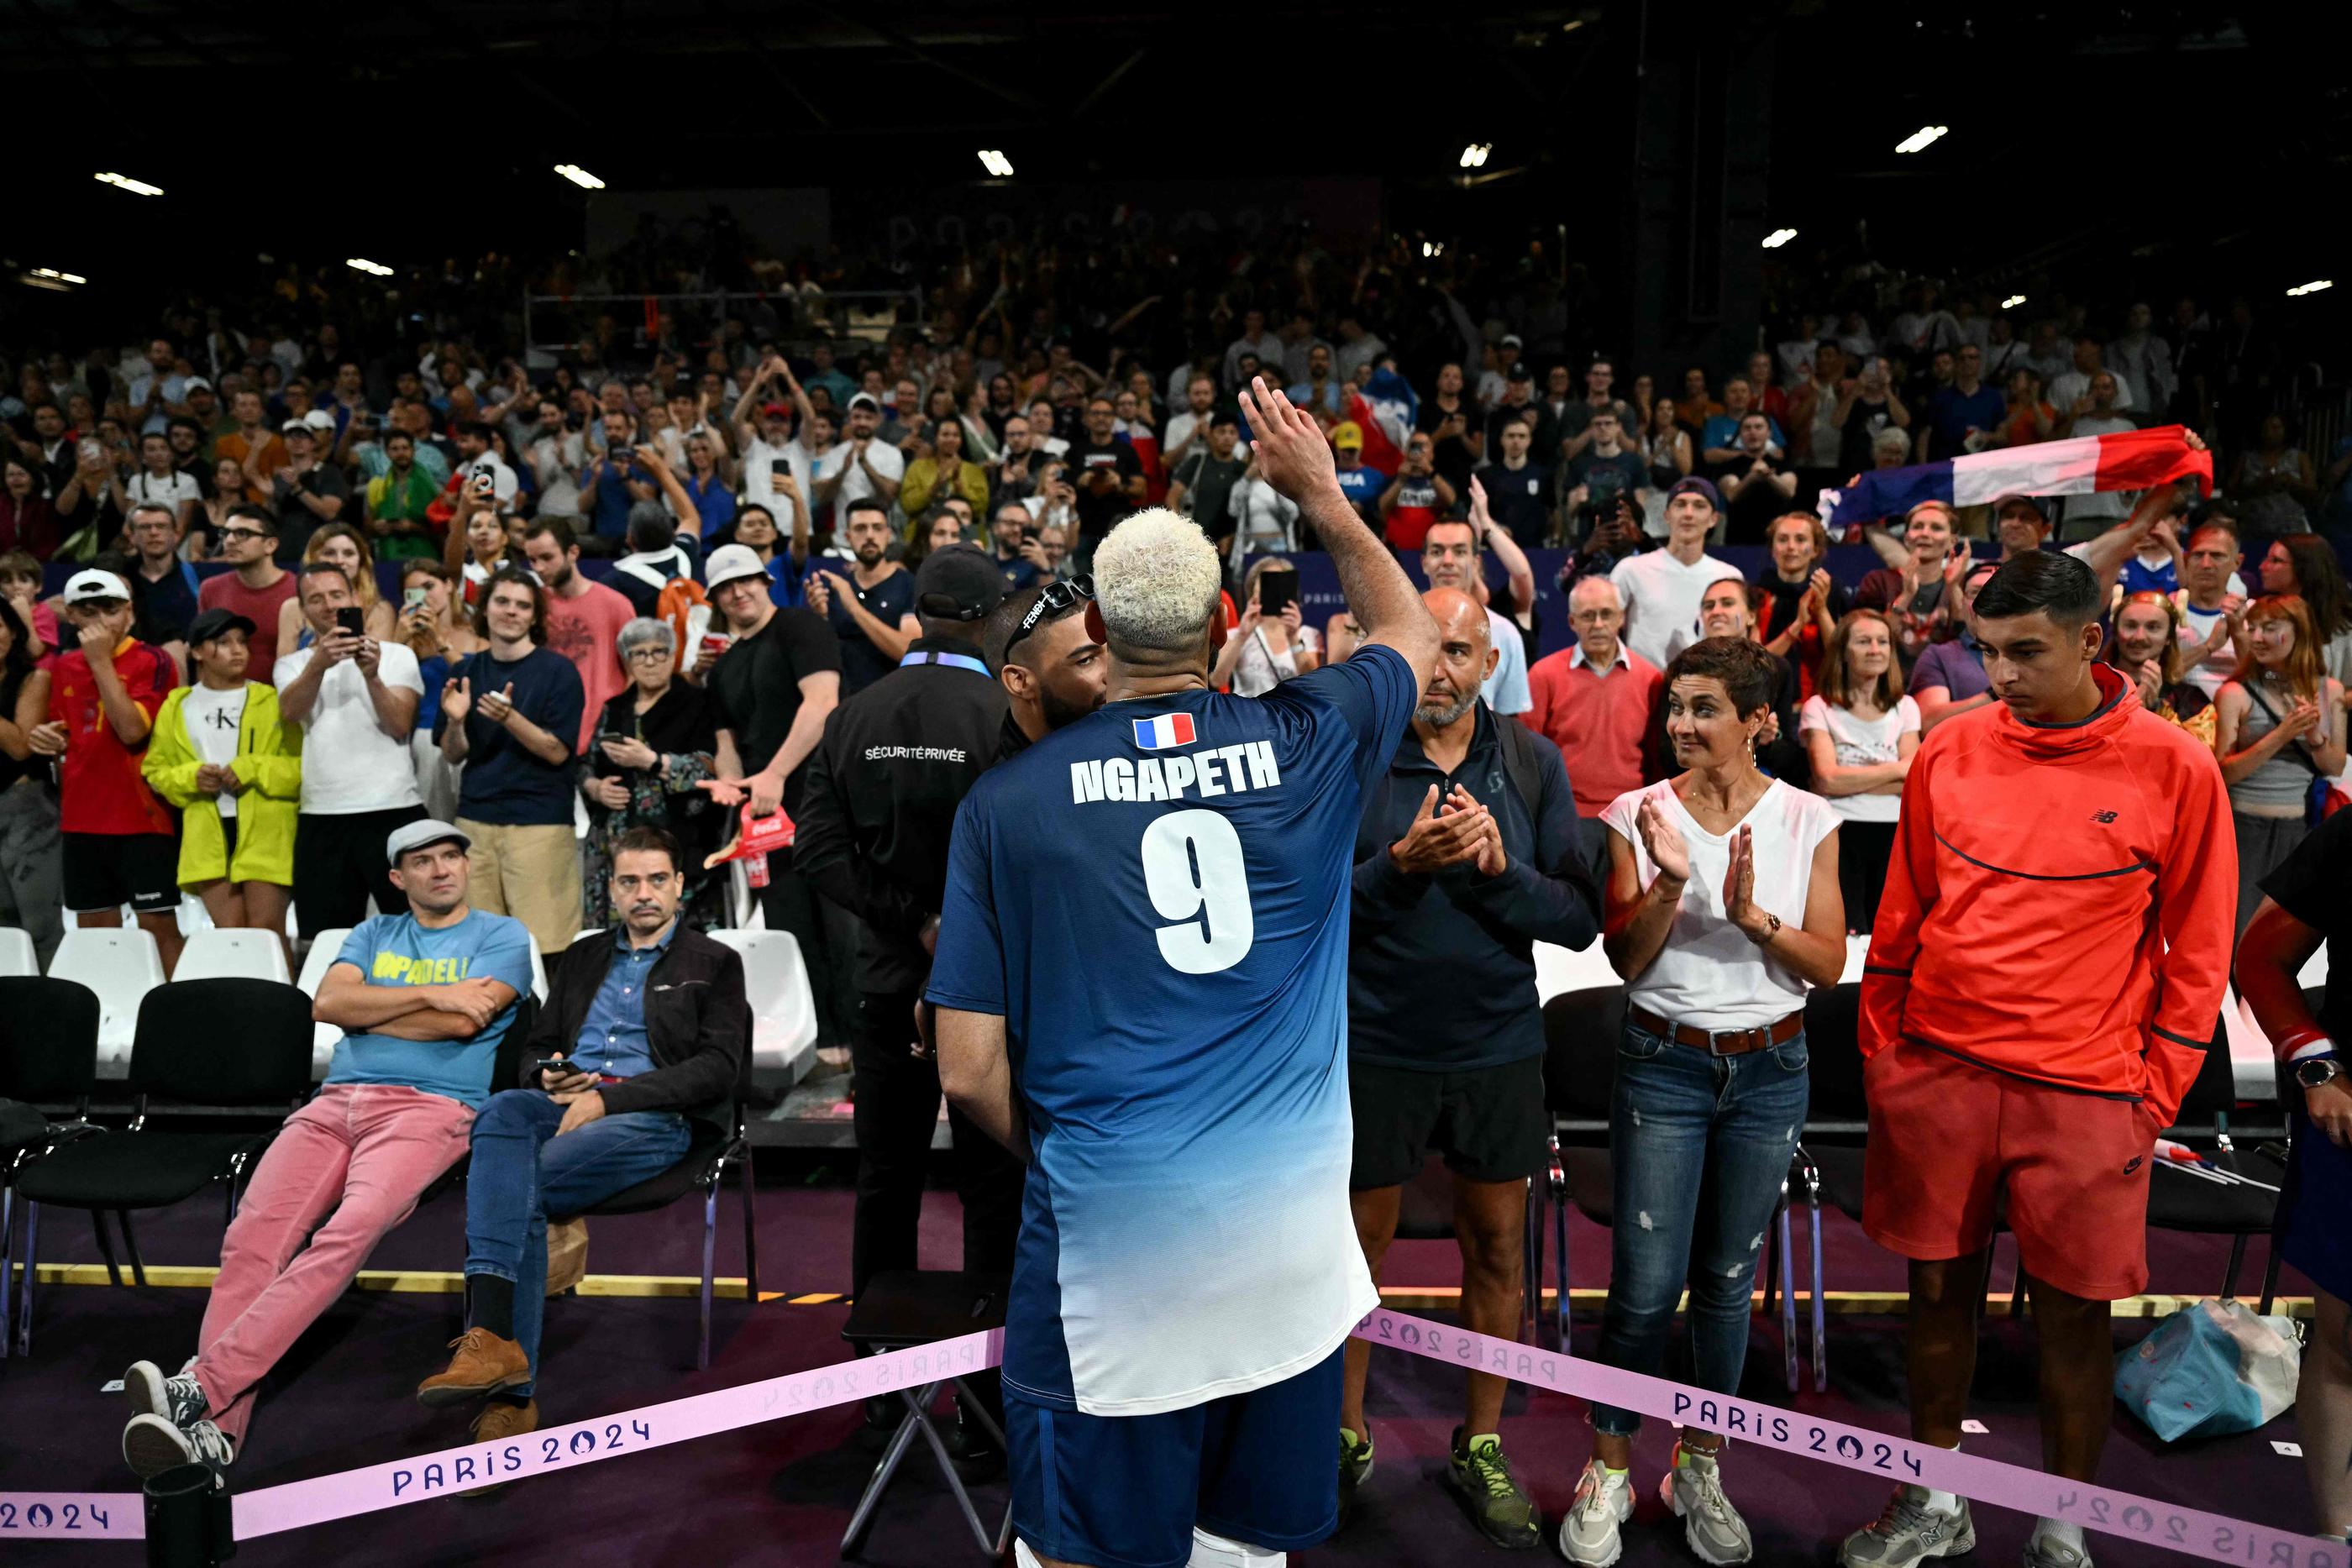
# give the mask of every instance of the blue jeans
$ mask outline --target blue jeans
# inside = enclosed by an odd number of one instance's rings
[[[467,1275],[488,1274],[514,1282],[514,1337],[530,1361],[534,1380],[510,1391],[520,1397],[534,1391],[547,1271],[547,1216],[569,1216],[667,1170],[681,1159],[692,1142],[688,1121],[674,1112],[611,1113],[557,1139],[556,1133],[566,1109],[539,1089],[517,1089],[496,1093],[474,1121],[467,1179]]]
[[[1756,1271],[1808,1106],[1807,1045],[1801,1032],[1779,1047],[1721,1059],[1627,1025],[1620,1046],[1611,1128],[1614,1206],[1612,1276],[1599,1354],[1611,1365],[1654,1375],[1659,1372],[1678,1295],[1689,1286],[1688,1326],[1697,1385],[1718,1394],[1736,1393],[1747,1352]],[[1591,1413],[1596,1431],[1630,1437],[1641,1424],[1634,1412],[1596,1403]]]

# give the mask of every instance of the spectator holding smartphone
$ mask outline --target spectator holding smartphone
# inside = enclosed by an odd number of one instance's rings
[[[1253,564],[1244,582],[1244,606],[1235,635],[1227,638],[1209,677],[1209,684],[1241,696],[1260,696],[1285,682],[1310,673],[1321,664],[1318,633],[1303,625],[1303,612],[1297,596],[1298,578],[1295,565],[1281,557],[1265,557]]]

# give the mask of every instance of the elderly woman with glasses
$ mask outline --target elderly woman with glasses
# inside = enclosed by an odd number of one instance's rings
[[[582,792],[589,806],[588,862],[583,882],[586,924],[609,926],[618,920],[608,896],[613,845],[632,827],[661,827],[677,837],[686,849],[687,886],[681,912],[689,923],[705,931],[723,924],[725,877],[701,870],[702,859],[720,834],[725,813],[698,784],[715,777],[716,720],[706,689],[675,678],[677,633],[667,622],[640,616],[628,622],[617,636],[618,651],[632,684],[605,705],[580,765]]]

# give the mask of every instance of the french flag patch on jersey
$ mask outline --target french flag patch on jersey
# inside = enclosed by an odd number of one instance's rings
[[[1182,711],[1146,719],[1132,720],[1136,746],[1142,749],[1160,749],[1194,744],[1196,739],[1195,727],[1192,716]]]

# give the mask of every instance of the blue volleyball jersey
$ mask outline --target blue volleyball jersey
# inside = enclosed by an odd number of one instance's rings
[[[960,809],[929,999],[940,1007],[1003,1016],[1032,1154],[1006,1331],[1003,1377],[1027,1398],[1097,1415],[1142,1415],[1188,1406],[1280,1381],[1319,1363],[1377,1301],[1348,1208],[1351,1138],[1346,1066],[1349,917],[1354,839],[1365,789],[1386,769],[1417,700],[1416,677],[1402,655],[1378,645],[1252,700],[1205,690],[1108,705],[982,776]]]

